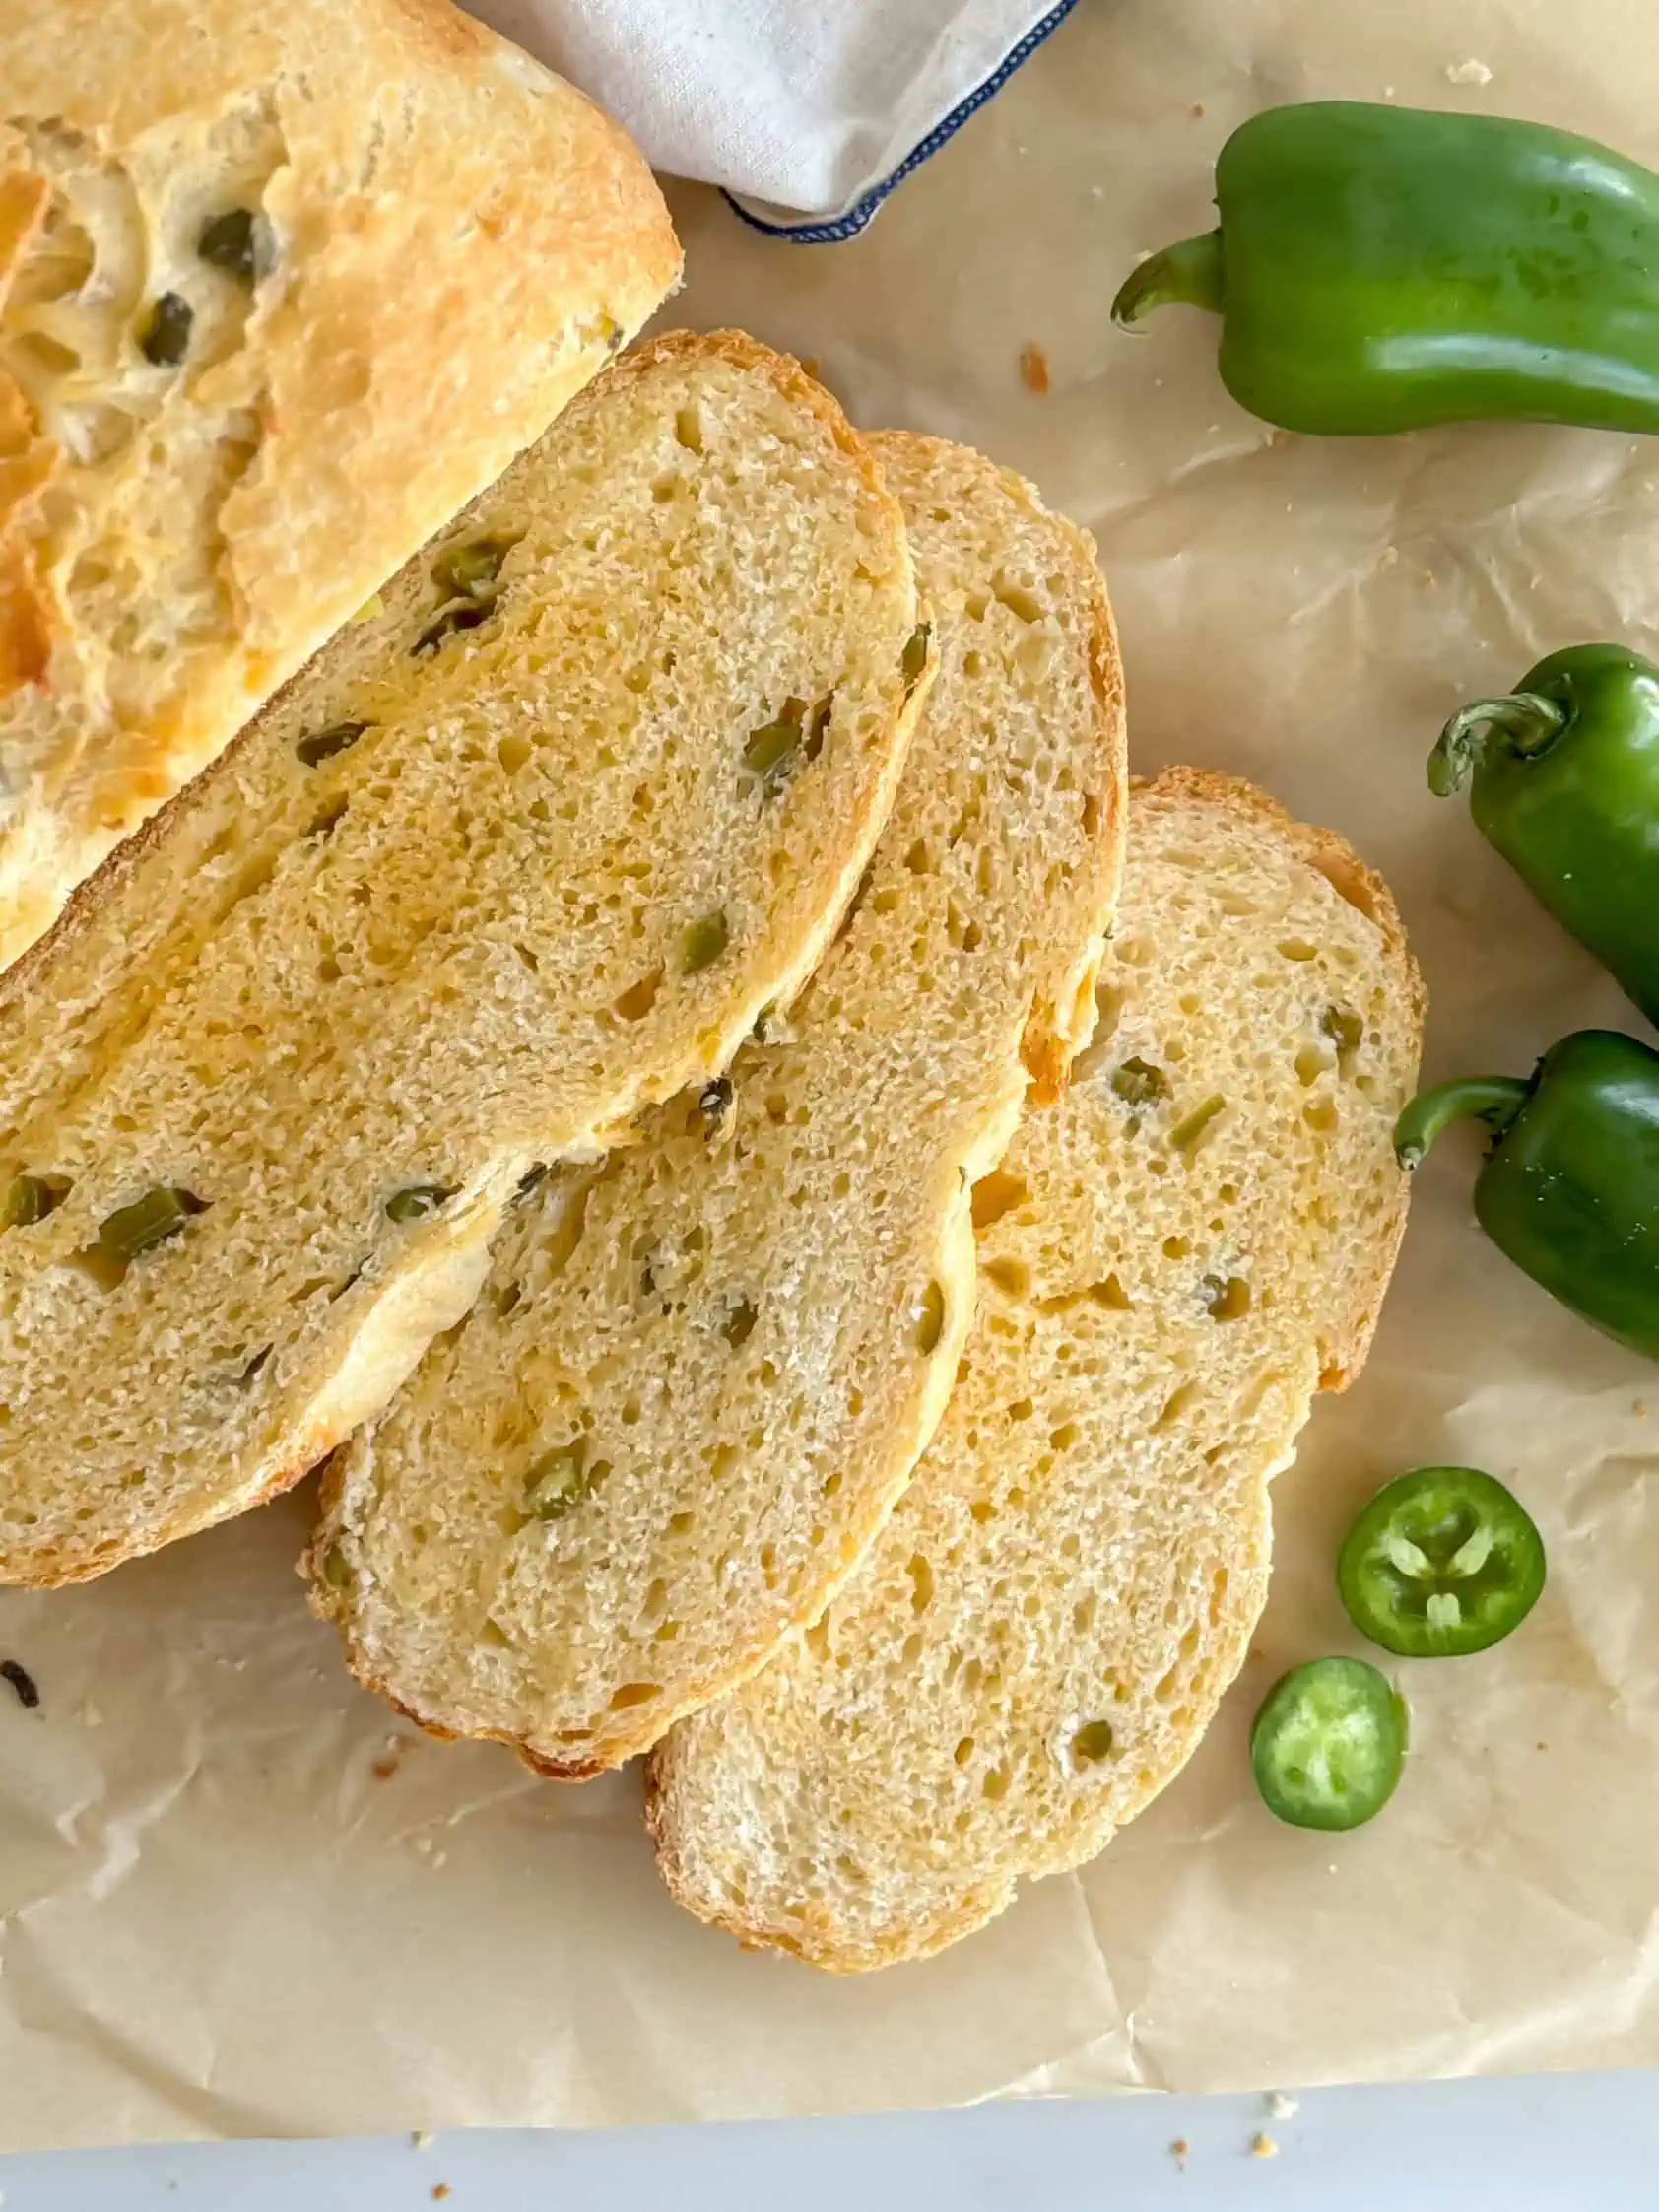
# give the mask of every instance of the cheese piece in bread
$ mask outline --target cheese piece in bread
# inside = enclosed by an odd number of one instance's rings
[[[1415,1082],[1424,995],[1386,889],[1335,836],[1298,826],[1247,787],[1177,770],[1134,796],[1120,925],[1100,976],[1101,1025],[1062,1106],[1028,1115],[1002,1168],[976,1189],[981,1300],[949,1415],[886,1530],[837,1603],[763,1675],[675,1729],[653,1757],[649,1808],[662,1871],[682,1904],[744,1938],[842,1972],[934,1953],[1002,1910],[1022,1880],[1073,1867],[1096,1852],[1181,1769],[1241,1663],[1268,1585],[1270,1478],[1286,1461],[1318,1388],[1343,1386],[1360,1368],[1402,1232],[1407,1199],[1390,1130]]]
[[[0,981],[0,1580],[78,1579],[245,1508],[299,1476],[389,1397],[433,1333],[465,1313],[511,1195],[538,1165],[602,1145],[633,1111],[721,1069],[765,1005],[799,989],[832,932],[887,817],[924,680],[902,513],[838,407],[794,365],[736,334],[655,340],[616,366],[386,588],[378,614],[341,633],[211,770],[84,885],[53,931]],[[815,704],[791,776],[757,774],[750,750],[796,697]]]
[[[872,441],[905,513],[941,661],[895,808],[851,918],[786,1027],[744,1048],[725,1088],[672,1102],[628,1154],[551,1182],[502,1232],[485,1293],[461,1328],[433,1346],[398,1401],[334,1459],[312,1554],[315,1602],[341,1624],[353,1669],[430,1727],[510,1741],[550,1774],[580,1778],[642,1751],[679,1715],[754,1671],[792,1630],[816,1617],[891,1508],[942,1412],[970,1314],[973,1273],[968,1185],[1001,1156],[1031,1078],[1051,1088],[1092,1024],[1094,980],[1118,872],[1124,793],[1121,689],[1108,606],[1088,539],[1043,509],[1029,486],[958,446],[896,435]]]
[[[491,481],[647,317],[678,277],[679,253],[658,189],[627,137],[576,92],[443,0],[41,0],[0,9],[0,967],[20,953],[113,843],[217,753],[246,718],[427,537]]]

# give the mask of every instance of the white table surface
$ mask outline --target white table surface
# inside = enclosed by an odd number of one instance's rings
[[[445,2204],[453,2212],[575,2212],[661,2207],[663,2212],[1653,2212],[1659,2205],[1659,2079],[1632,2073],[1324,2091],[1304,2096],[1293,2116],[1271,2118],[1261,2098],[1127,2098],[1093,2104],[1028,2103],[849,2120],[561,2133],[488,2132],[338,2142],[218,2144],[0,2159],[3,2212],[379,2212]],[[1264,2130],[1279,2147],[1271,2159],[1252,2156],[1251,2143]]]

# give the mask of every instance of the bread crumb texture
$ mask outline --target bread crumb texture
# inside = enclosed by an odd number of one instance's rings
[[[630,143],[579,95],[441,0],[216,0],[209,33],[196,0],[48,0],[0,12],[0,966],[18,955],[103,854],[222,748],[242,721],[434,529],[492,480],[646,318],[679,275],[679,251],[657,187]]]
[[[932,1953],[1003,1910],[1021,1879],[1072,1868],[1095,1852],[1179,1771],[1240,1664],[1267,1588],[1270,1477],[1286,1463],[1316,1389],[1351,1377],[1361,1360],[1403,1228],[1406,1183],[1392,1157],[1391,1126],[1416,1078],[1423,994],[1386,891],[1334,837],[1301,829],[1245,786],[1174,771],[1135,796],[1120,922],[1100,976],[1098,1030],[1061,1106],[1028,1115],[1003,1165],[974,1189],[981,1299],[952,1403],[936,1441],[868,1559],[825,1617],[758,1678],[674,1729],[652,1758],[650,1809],[662,1870],[677,1897],[704,1918],[835,1971],[856,1971]]]
[[[1029,1085],[1055,1083],[1094,1022],[1094,983],[1115,888],[1126,805],[1120,680],[1107,604],[1089,540],[1042,508],[1029,485],[957,446],[896,435],[872,441],[905,512],[938,665],[895,809],[846,927],[790,1018],[767,1020],[721,1086],[664,1106],[635,1146],[595,1169],[555,1175],[515,1214],[497,1246],[487,1287],[462,1328],[433,1347],[398,1403],[335,1460],[312,1557],[318,1604],[341,1621],[354,1669],[430,1726],[512,1741],[549,1772],[586,1776],[649,1746],[675,1718],[756,1669],[791,1631],[815,1619],[878,1529],[939,1419],[967,1328],[972,1292],[970,1187],[1002,1155]]]
[[[737,335],[655,340],[609,370],[280,695],[229,752],[79,893],[57,927],[0,982],[0,1160],[9,1175],[0,1240],[0,1579],[76,1579],[237,1510],[299,1475],[389,1397],[432,1334],[467,1311],[511,1194],[547,1161],[599,1150],[634,1111],[721,1069],[766,1003],[799,989],[835,926],[891,807],[919,696],[905,657],[916,604],[901,512],[837,407],[790,363]],[[745,763],[754,734],[797,697],[828,704],[814,758],[771,786]]]

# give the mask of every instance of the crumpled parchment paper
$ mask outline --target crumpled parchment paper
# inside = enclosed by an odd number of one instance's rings
[[[1421,1175],[1405,1256],[1369,1369],[1347,1399],[1321,1405],[1278,1493],[1279,1568],[1254,1658],[1188,1773],[1084,1875],[1037,1885],[994,1927],[929,1964],[845,1982],[740,1949],[678,1913],[657,1887],[630,1775],[574,1791],[537,1782],[500,1749],[428,1743],[349,1683],[294,1577],[307,1494],[76,1592],[0,1595],[0,1648],[39,1681],[37,1712],[0,1686],[0,2150],[180,2135],[803,2113],[1048,2090],[1239,2086],[1659,2060],[1659,1374],[1581,1327],[1504,1264],[1472,1226],[1473,1143],[1450,1140]],[[1659,165],[1659,13],[1632,0],[1399,0],[1358,11],[1315,0],[1087,0],[1044,51],[847,246],[805,250],[753,236],[711,193],[678,195],[692,277],[678,318],[742,324],[810,358],[862,423],[920,427],[979,443],[1096,531],[1125,641],[1136,765],[1191,760],[1255,777],[1298,812],[1346,831],[1396,885],[1432,991],[1427,1072],[1516,1069],[1571,1026],[1637,1019],[1422,774],[1437,723],[1464,696],[1511,683],[1541,649],[1600,635],[1659,646],[1659,441],[1522,427],[1464,428],[1388,442],[1316,443],[1274,435],[1233,408],[1214,373],[1214,325],[1175,311],[1133,340],[1110,330],[1108,299],[1135,254],[1206,224],[1214,152],[1254,106],[1329,95],[1493,109],[1573,125]],[[1283,1830],[1254,1801],[1243,1751],[1250,1710],[1281,1665],[1354,1642],[1331,1587],[1335,1547],[1358,1503],[1388,1474],[1438,1457],[1486,1464],[1524,1495],[1549,1542],[1553,1584],[1525,1631],[1490,1656],[1408,1669],[1416,1751],[1387,1818],[1345,1839]],[[1043,349],[1047,393],[1022,378],[1025,347]]]

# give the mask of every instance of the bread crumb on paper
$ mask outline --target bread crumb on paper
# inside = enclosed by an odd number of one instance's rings
[[[445,2182],[438,2182],[431,2187],[430,2194],[432,2201],[439,2202],[446,2200],[453,2194],[452,2186]]]
[[[1186,2138],[1176,2138],[1169,2145],[1170,2154],[1179,2170],[1185,2171],[1189,2154],[1189,2144]]]
[[[1459,63],[1447,65],[1444,73],[1449,83],[1460,86],[1485,86],[1492,82],[1493,73],[1488,64],[1476,59],[1470,59]]]
[[[423,2152],[431,2148],[433,2138],[431,2132],[426,2129],[417,2129],[412,2132],[411,2139],[412,2147],[418,2152]]]
[[[1254,2138],[1250,2146],[1250,2154],[1253,2158],[1264,2160],[1276,2157],[1279,2152],[1279,2145],[1273,2137],[1264,2132],[1259,2132]]]
[[[1268,2118],[1282,2122],[1294,2118],[1300,2109],[1299,2100],[1285,2093],[1276,2091],[1268,2095],[1265,2101]]]
[[[1020,377],[1027,389],[1037,395],[1046,394],[1050,388],[1050,372],[1048,360],[1045,350],[1034,342],[1029,342],[1022,350],[1020,357]]]

